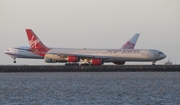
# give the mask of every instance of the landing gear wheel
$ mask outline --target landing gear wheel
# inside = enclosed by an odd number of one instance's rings
[[[81,66],[90,66],[92,64],[88,63],[82,63]]]
[[[16,63],[16,58],[13,58],[14,62],[13,60],[13,63]]]
[[[156,61],[154,61],[153,60],[152,65],[155,66]]]
[[[79,66],[79,63],[65,63],[65,66],[75,66],[75,65]]]

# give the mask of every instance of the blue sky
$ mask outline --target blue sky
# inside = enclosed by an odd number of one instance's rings
[[[135,48],[142,49],[157,49],[163,51],[167,56],[167,58],[163,60],[156,62],[162,64],[171,59],[172,62],[176,64],[180,64],[179,56],[180,48],[180,5],[180,0],[0,0],[0,11],[1,15],[0,20],[0,34],[1,38],[0,57],[1,59],[0,64],[12,64],[13,60],[9,57],[3,54],[7,48],[25,45],[26,47],[28,43],[25,31],[26,28],[31,28],[38,36],[44,44],[50,47],[59,47],[82,48],[120,48],[126,40],[127,40],[133,35],[138,32],[140,36]],[[35,60],[17,59],[17,64],[47,64],[42,60]]]

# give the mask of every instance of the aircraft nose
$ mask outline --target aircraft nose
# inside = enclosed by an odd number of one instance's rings
[[[8,51],[7,49],[5,52],[4,50],[4,54],[5,54],[9,55],[10,53],[9,49]]]
[[[163,54],[163,58],[166,58],[166,56],[167,55]]]
[[[166,58],[166,55],[165,54],[161,54],[160,58],[162,59]]]
[[[4,50],[4,54],[7,54],[9,52],[5,51]]]

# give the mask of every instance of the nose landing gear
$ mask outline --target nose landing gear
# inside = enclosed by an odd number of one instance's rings
[[[13,63],[16,63],[16,58],[12,58],[14,59]]]

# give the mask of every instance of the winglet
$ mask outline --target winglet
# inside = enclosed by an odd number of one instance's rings
[[[134,48],[139,37],[140,33],[136,33],[133,37],[128,40],[121,48],[122,49],[134,49]]]

